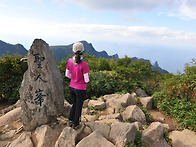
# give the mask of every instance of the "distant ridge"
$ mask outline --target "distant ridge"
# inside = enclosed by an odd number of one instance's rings
[[[152,66],[152,70],[155,70],[153,71],[157,70],[163,73],[170,73],[168,71],[163,69],[159,66],[157,60]]]
[[[54,46],[50,46],[51,51],[53,52],[56,57],[57,60],[60,61],[63,59],[64,59],[70,55],[72,56],[73,54],[72,47],[73,43],[69,45]],[[95,50],[92,44],[87,42],[88,41],[79,41],[83,43],[85,50],[84,55],[88,53],[89,55],[93,55],[97,57],[98,58],[104,58],[108,59],[113,58],[115,60],[117,60],[119,58],[117,54],[115,54],[111,56],[108,55],[106,51],[103,51],[99,52]]]
[[[157,61],[153,64],[152,65],[152,70],[154,71],[158,71],[165,74],[169,73],[167,70],[163,69],[160,67],[159,68],[158,61]],[[150,60],[142,59],[144,58],[139,59],[136,57],[131,58],[136,61],[136,60],[140,60],[144,62],[150,62]]]
[[[28,51],[25,49],[23,45],[19,44],[13,45],[0,40],[0,56],[4,55],[2,54],[7,55],[8,51],[9,53],[9,55],[18,54],[18,55],[22,55],[22,56],[26,55]]]
[[[28,53],[27,49],[25,49],[23,45],[19,44],[13,45],[0,40],[0,57],[3,55],[7,55],[7,52],[9,52],[9,55],[14,55],[16,54],[24,56]],[[50,46],[51,51],[52,51],[56,58],[59,62],[63,59],[67,59],[65,58],[69,56],[69,55],[73,56],[72,47],[73,43],[69,45],[64,45]],[[111,56],[108,55],[106,51],[103,51],[99,52],[95,50],[92,44],[87,42],[88,41],[81,41],[83,44],[85,48],[85,50],[84,55],[88,53],[89,55],[93,55],[97,57],[98,58],[104,58],[109,59],[113,58],[115,60],[119,59],[118,54],[115,54]],[[156,70],[162,73],[169,73],[168,71],[163,69],[160,67],[159,66],[157,60],[152,66],[152,70],[156,71]],[[140,59],[136,57],[131,58],[134,60],[141,60],[144,62],[149,62],[151,61],[142,58]]]

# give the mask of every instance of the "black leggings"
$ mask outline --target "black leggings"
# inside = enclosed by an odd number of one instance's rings
[[[82,108],[84,100],[85,100],[86,90],[77,90],[73,88],[70,87],[70,92],[73,103],[70,113],[69,121],[70,120],[74,122],[72,123],[76,126],[79,125],[79,121],[81,116]]]

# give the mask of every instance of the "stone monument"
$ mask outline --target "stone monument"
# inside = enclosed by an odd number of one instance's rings
[[[62,76],[59,70],[55,60],[54,56],[51,52],[48,44],[44,41],[40,39],[35,39],[31,47],[28,52],[28,68],[24,75],[20,90],[20,94],[21,106],[22,110],[21,117],[23,124],[24,130],[32,130],[41,125],[46,124],[56,117],[57,115],[62,113],[63,109],[64,100],[62,80]]]

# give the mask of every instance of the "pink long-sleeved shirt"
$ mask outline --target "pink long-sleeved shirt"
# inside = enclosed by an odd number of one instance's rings
[[[70,87],[77,89],[84,90],[86,90],[87,82],[88,84],[89,80],[88,74],[90,71],[90,70],[87,63],[84,61],[83,61],[80,63],[76,65],[74,63],[73,59],[69,59],[67,65],[66,70],[66,74],[65,72],[66,77],[71,78]]]

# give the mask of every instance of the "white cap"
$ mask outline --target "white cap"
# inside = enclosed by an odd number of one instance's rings
[[[73,52],[75,53],[79,51],[82,53],[83,51],[84,53],[84,47],[82,43],[81,42],[77,42],[73,44]]]

